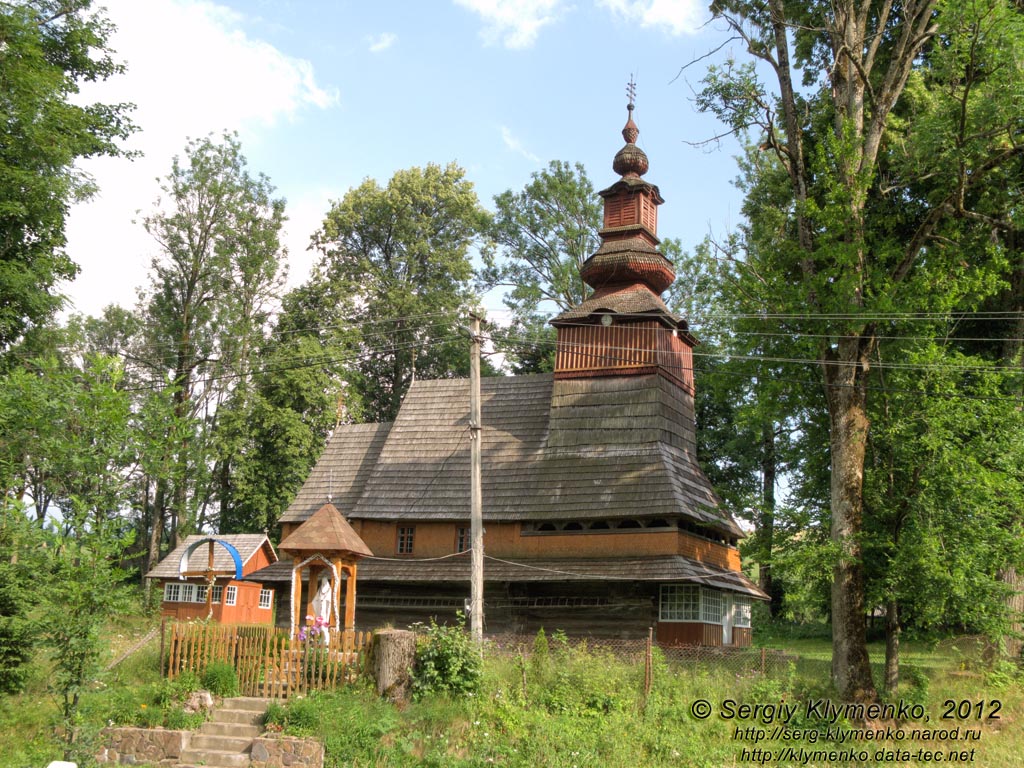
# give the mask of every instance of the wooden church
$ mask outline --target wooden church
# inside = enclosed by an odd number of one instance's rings
[[[551,320],[558,333],[554,374],[488,378],[482,382],[485,633],[525,633],[561,629],[572,635],[640,637],[653,625],[659,642],[719,646],[751,644],[751,601],[767,598],[741,571],[737,540],[744,535],[716,495],[697,462],[692,351],[696,343],[684,318],[671,313],[660,296],[676,278],[672,264],[658,251],[657,208],[663,201],[657,186],[643,179],[649,161],[639,146],[630,103],[624,145],[612,162],[619,179],[605,191],[601,248],[581,266],[581,277],[594,291],[583,303]],[[466,607],[470,593],[469,382],[465,380],[415,381],[393,422],[340,426],[281,521],[283,540],[329,502],[341,512],[373,554],[359,563],[357,628],[449,618]],[[288,564],[280,563],[252,575],[266,582],[287,577]]]

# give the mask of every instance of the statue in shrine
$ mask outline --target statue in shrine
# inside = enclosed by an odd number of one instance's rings
[[[324,572],[320,576],[318,589],[313,601],[313,607],[316,615],[315,622],[323,636],[325,642],[329,641],[329,628],[333,610],[334,592],[328,573]]]

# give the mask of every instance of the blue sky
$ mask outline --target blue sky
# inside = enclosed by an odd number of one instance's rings
[[[615,181],[610,160],[622,144],[626,83],[633,73],[638,84],[636,119],[652,167],[646,178],[659,186],[666,201],[659,215],[659,233],[691,248],[710,231],[720,236],[739,222],[739,195],[733,187],[735,141],[710,150],[688,145],[721,132],[713,118],[698,114],[691,101],[705,64],[697,64],[677,79],[681,66],[720,45],[727,38],[720,25],[707,25],[706,0],[384,0],[377,2],[270,0],[100,0],[118,30],[112,42],[129,73],[84,91],[84,98],[134,102],[140,131],[130,142],[144,156],[134,161],[103,159],[83,166],[100,183],[100,196],[73,209],[69,228],[70,254],[82,267],[82,274],[65,289],[76,311],[96,314],[109,302],[132,306],[156,249],[136,220],[153,209],[159,190],[156,178],[168,172],[172,155],[182,153],[188,137],[237,130],[252,171],[265,172],[288,201],[290,284],[303,281],[315,256],[305,248],[330,204],[368,176],[384,183],[399,168],[454,161],[464,167],[485,208],[505,189],[522,189],[532,173],[555,159],[582,162],[598,189]],[[502,303],[494,294],[483,299],[492,316]]]

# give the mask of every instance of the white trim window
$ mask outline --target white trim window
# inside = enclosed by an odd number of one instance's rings
[[[223,594],[223,585],[214,585],[212,589],[212,604],[220,604],[222,600]]]
[[[181,584],[174,582],[166,582],[164,592],[164,602],[180,602],[180,592]]]
[[[194,597],[194,602],[199,603],[205,604],[206,600],[208,586],[204,584],[201,584],[196,586]]]
[[[697,585],[677,584],[663,584],[660,588],[659,613],[659,620],[667,622],[695,622],[700,620],[700,589]]]
[[[196,585],[189,583],[181,584],[181,597],[180,602],[188,603],[195,602],[195,597],[194,599]]]
[[[725,618],[725,596],[721,591],[707,588],[692,584],[661,584],[659,595],[659,622],[698,622],[722,625]],[[747,625],[736,623],[736,626],[749,626],[749,600],[747,600]]]
[[[734,600],[734,626],[738,628],[751,628],[752,604],[749,598],[736,597]]]
[[[724,616],[724,603],[723,594],[716,590],[701,588],[701,620],[705,623],[722,624]]]
[[[225,605],[230,606],[235,606],[237,601],[237,586],[228,586],[226,589]]]
[[[273,590],[268,589],[261,589],[259,600],[259,609],[270,609],[272,605]]]

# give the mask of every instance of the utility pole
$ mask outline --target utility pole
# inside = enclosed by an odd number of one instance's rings
[[[482,440],[480,378],[481,341],[479,316],[471,314],[470,398],[471,497],[471,585],[470,624],[472,641],[482,645],[483,620],[483,561],[484,557],[482,511]]]

